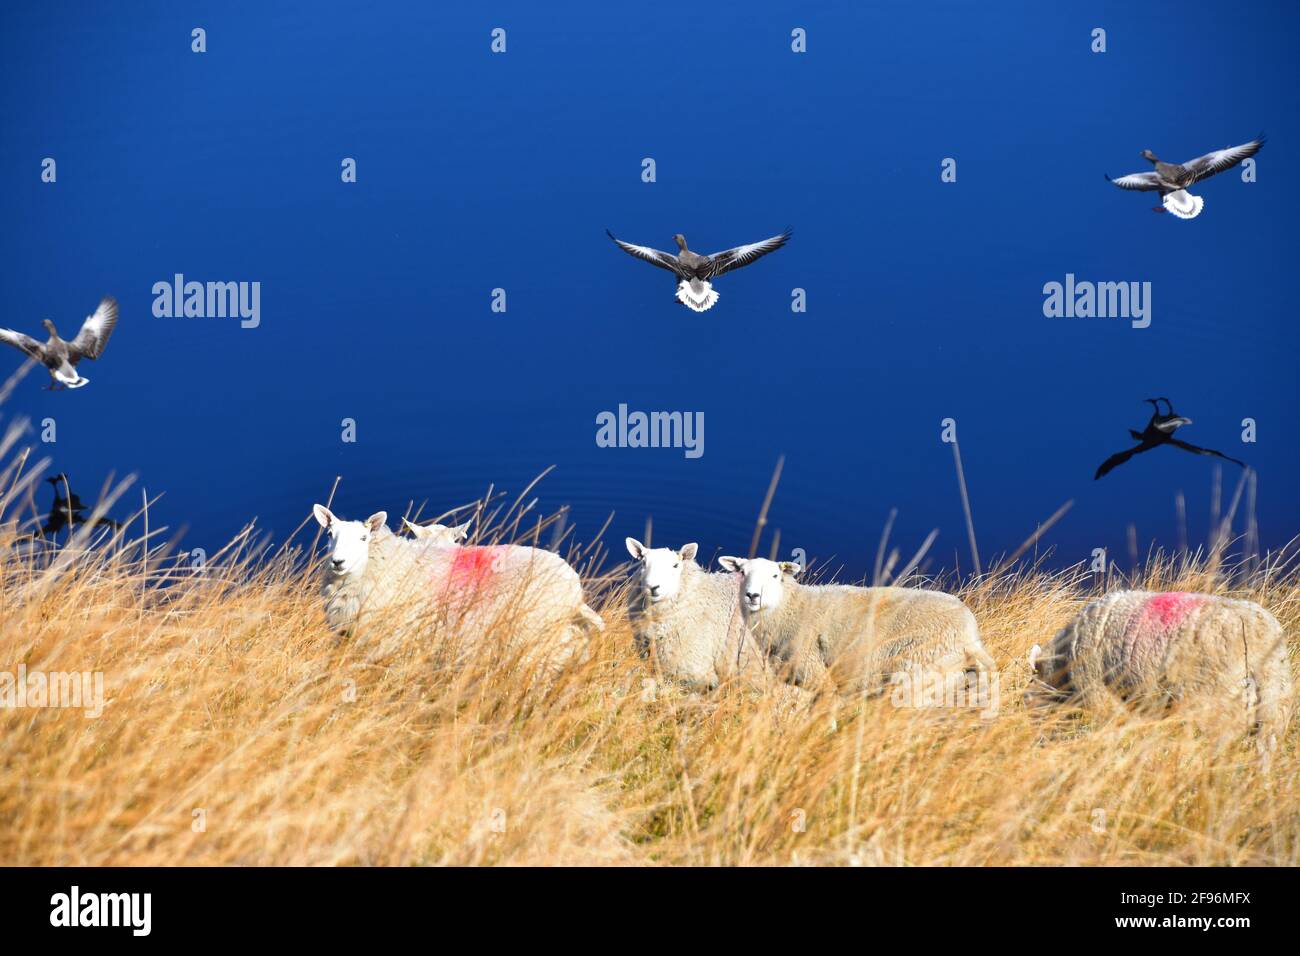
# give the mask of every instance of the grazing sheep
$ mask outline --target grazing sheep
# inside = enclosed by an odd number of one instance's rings
[[[969,669],[991,673],[995,666],[981,643],[974,615],[957,597],[940,592],[897,587],[815,586],[801,584],[794,579],[800,568],[796,563],[724,556],[718,560],[724,568],[744,574],[739,601],[746,622],[791,683],[817,691],[826,680],[840,693],[879,693],[904,670],[918,668],[956,675]]]
[[[385,526],[387,515],[381,511],[362,522],[341,520],[320,504],[313,512],[332,540],[324,587],[326,619],[333,630],[350,634],[362,615],[384,614],[385,625],[427,627],[433,620],[450,625],[469,645],[494,632],[501,624],[508,634],[507,646],[524,650],[529,659],[536,659],[538,648],[546,644],[545,657],[554,665],[572,657],[580,638],[604,629],[600,617],[583,603],[581,583],[573,569],[557,555],[537,549],[515,546],[467,547],[431,544],[418,546],[392,535]]]
[[[403,530],[407,532],[418,542],[426,544],[447,545],[456,544],[464,540],[467,536],[472,520],[456,526],[448,526],[436,523],[427,525],[417,525],[403,517],[402,522]]]
[[[1275,616],[1253,602],[1197,593],[1121,591],[1092,600],[1044,648],[1035,644],[1028,657],[1036,680],[1025,695],[1029,705],[1076,700],[1084,706],[1104,713],[1115,700],[1164,707],[1183,698],[1221,704],[1243,719],[1246,731],[1259,730],[1261,742],[1272,748],[1285,728],[1292,684],[1285,636]]]
[[[742,672],[755,672],[763,666],[762,656],[752,636],[748,637],[738,603],[740,576],[707,572],[694,561],[698,545],[690,543],[677,550],[666,548],[651,549],[630,536],[624,540],[630,555],[638,562],[636,581],[628,596],[628,611],[634,637],[641,652],[655,660],[663,676],[697,690],[713,690],[726,678]]]

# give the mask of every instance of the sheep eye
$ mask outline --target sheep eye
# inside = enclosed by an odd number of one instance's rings
[[[778,577],[778,576],[775,572],[772,576],[774,579]]]
[[[676,569],[680,567],[680,565],[679,563],[675,563],[673,566],[674,569]]]

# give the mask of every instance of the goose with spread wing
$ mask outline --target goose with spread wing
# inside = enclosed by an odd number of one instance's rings
[[[1145,429],[1140,432],[1130,429],[1130,434],[1139,444],[1111,456],[1099,466],[1093,479],[1097,480],[1136,455],[1167,444],[1195,454],[1219,457],[1245,468],[1245,463],[1215,450],[1196,446],[1173,437],[1175,431],[1182,426],[1191,424],[1193,420],[1176,414],[1168,398],[1145,399],[1145,401],[1153,405],[1154,411]],[[1168,406],[1168,413],[1162,412],[1160,406],[1161,400]]]
[[[1150,149],[1144,149],[1140,155],[1154,165],[1154,171],[1134,173],[1113,179],[1107,174],[1106,179],[1120,188],[1139,191],[1158,191],[1161,195],[1162,206],[1154,207],[1155,212],[1169,211],[1181,219],[1193,219],[1203,210],[1204,200],[1187,192],[1187,187],[1231,168],[1257,153],[1264,144],[1263,134],[1248,143],[1215,151],[1182,164],[1163,163]]]
[[[740,246],[710,255],[700,255],[688,249],[687,242],[681,233],[673,236],[680,252],[675,255],[648,247],[631,244],[620,240],[607,229],[607,234],[624,251],[637,258],[674,273],[677,278],[676,298],[680,303],[697,312],[702,312],[712,307],[720,296],[712,286],[712,280],[721,275],[747,265],[783,246],[790,237],[792,231],[788,228],[780,234],[758,242]]]
[[[53,382],[48,388],[79,388],[90,382],[77,372],[75,366],[83,359],[98,359],[102,354],[118,319],[118,305],[114,298],[107,296],[100,303],[94,314],[86,318],[75,338],[70,341],[62,340],[50,319],[43,320],[42,324],[50,335],[46,343],[7,328],[0,328],[0,341],[13,346],[45,366]]]

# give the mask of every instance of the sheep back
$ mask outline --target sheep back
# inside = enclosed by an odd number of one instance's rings
[[[775,610],[758,616],[757,632],[775,659],[785,664],[787,678],[804,687],[828,678],[839,691],[879,693],[893,674],[915,666],[932,667],[947,671],[991,664],[980,643],[974,616],[961,600],[947,593],[910,588],[788,584],[786,598]]]
[[[1122,591],[1092,600],[1051,640],[1034,662],[1035,682],[1029,693],[1029,702],[1075,700],[1090,708],[1104,709],[1117,699],[1141,706],[1164,707],[1188,697],[1231,707],[1233,713],[1244,715],[1248,729],[1266,729],[1270,735],[1280,733],[1288,716],[1292,682],[1285,637],[1277,618],[1254,602],[1198,593]]]

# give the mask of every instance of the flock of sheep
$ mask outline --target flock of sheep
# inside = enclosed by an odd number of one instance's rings
[[[654,660],[663,677],[704,692],[733,677],[769,673],[813,693],[880,694],[908,668],[963,681],[991,674],[996,666],[981,642],[975,616],[958,597],[937,591],[911,588],[803,584],[797,563],[721,556],[721,572],[709,572],[696,563],[697,545],[653,549],[630,537],[625,544],[635,562],[627,612],[639,650]],[[512,652],[551,671],[584,658],[589,640],[604,627],[601,618],[585,603],[578,573],[555,552],[518,545],[462,545],[468,526],[403,524],[411,539],[390,533],[385,511],[362,521],[345,521],[318,504],[313,513],[331,539],[323,592],[328,626],[350,634],[362,617],[384,615],[383,630],[428,625],[431,616],[453,626],[465,653],[481,648]],[[1204,594],[1122,591],[1093,600],[1045,646],[1029,651],[1033,679],[1025,700],[1032,705],[1071,701],[1101,711],[1119,701],[1167,704],[1191,698],[1210,704],[1271,750],[1286,726],[1292,681],[1285,636],[1278,621],[1259,604]]]

